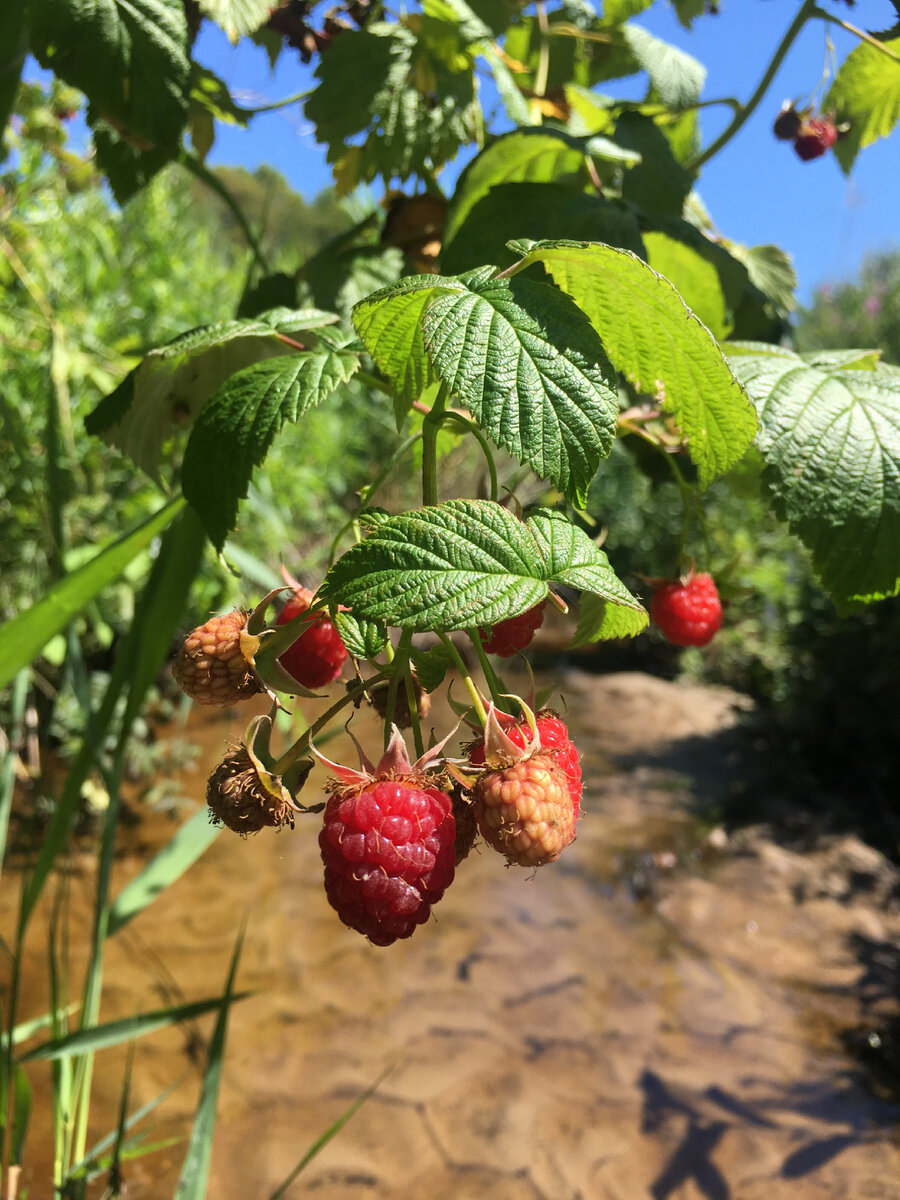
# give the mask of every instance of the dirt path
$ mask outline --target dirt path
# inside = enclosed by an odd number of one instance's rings
[[[209,1187],[212,1200],[266,1200],[314,1139],[389,1065],[394,1067],[377,1092],[292,1186],[287,1196],[334,1200],[815,1200],[900,1200],[898,1110],[873,1095],[841,1045],[842,1030],[885,1020],[894,1009],[900,922],[890,869],[870,850],[848,838],[811,856],[795,855],[753,834],[722,843],[690,812],[698,794],[723,794],[732,783],[730,695],[629,674],[597,678],[573,671],[564,682],[571,729],[585,750],[586,812],[575,843],[560,863],[528,878],[485,850],[468,858],[431,922],[407,942],[379,950],[341,926],[323,898],[314,826],[245,842],[224,834],[189,875],[111,944],[104,1019],[179,998],[213,995],[221,988],[236,930],[249,904],[250,923],[239,984],[258,993],[234,1008]],[[189,1078],[166,1104],[159,1134],[184,1130],[195,1100],[199,1068],[190,1054],[201,1048],[181,1030],[142,1040],[135,1059],[135,1107],[182,1074]],[[183,1146],[130,1167],[128,1200],[171,1197]],[[118,1101],[123,1056],[111,1050],[98,1059],[98,1137]],[[41,1008],[40,933],[32,949],[35,1012]],[[90,880],[71,881],[75,916]],[[214,728],[209,757],[217,757],[227,726]],[[35,1163],[33,1196],[46,1194]]]

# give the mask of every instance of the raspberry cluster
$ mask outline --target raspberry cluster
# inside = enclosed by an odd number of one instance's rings
[[[810,107],[799,112],[791,101],[786,101],[773,125],[773,134],[780,140],[791,141],[798,156],[804,161],[809,161],[823,156],[835,143],[841,137],[849,131],[849,126],[836,124],[834,114],[814,114]]]

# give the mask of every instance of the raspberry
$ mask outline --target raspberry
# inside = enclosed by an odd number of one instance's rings
[[[571,740],[565,723],[550,709],[544,709],[536,715],[536,725],[542,748],[551,753],[566,776],[573,806],[575,819],[579,818],[582,795],[582,772],[577,748]],[[517,720],[510,715],[498,713],[497,717],[503,730],[514,744],[525,749],[528,726],[527,718],[523,716]],[[483,737],[469,748],[469,762],[475,766],[485,765],[485,743]]]
[[[316,689],[337,679],[348,654],[332,621],[325,614],[319,614],[302,631],[295,642],[281,655],[279,662],[291,676],[306,688]],[[312,600],[312,592],[298,586],[294,591],[294,596],[287,603],[277,617],[276,624],[283,625],[308,609]]]
[[[517,616],[500,622],[489,631],[480,630],[484,648],[489,653],[502,657],[510,657],[530,644],[537,630],[543,623],[546,599],[535,607]]]
[[[651,601],[651,616],[666,638],[674,644],[682,646],[702,646],[709,643],[722,624],[722,608],[717,588],[709,573],[693,574],[686,579],[663,584],[655,592]]]
[[[261,769],[244,744],[231,750],[211,773],[207,785],[207,800],[212,824],[222,824],[244,836],[266,827],[281,828],[285,825],[294,826],[294,814],[297,810],[288,792],[278,778]]]
[[[431,906],[439,900],[455,876],[456,830],[451,797],[423,772],[425,765],[439,754],[447,738],[411,765],[400,731],[394,726],[389,747],[375,768],[360,754],[365,769],[358,772],[331,762],[315,752],[318,759],[331,767],[337,776],[329,785],[333,793],[326,806],[319,844],[325,868],[326,897],[345,924],[368,937],[376,945],[385,946],[410,935],[430,917]]]
[[[478,832],[474,805],[471,799],[463,794],[462,788],[456,785],[451,792],[451,799],[455,823],[455,861],[457,867],[468,856],[474,844]]]
[[[773,133],[778,140],[793,141],[799,133],[802,125],[802,118],[790,101],[786,100],[773,125]]]
[[[827,118],[813,118],[803,124],[794,140],[794,148],[799,157],[804,161],[809,161],[822,156],[833,146],[838,137],[838,130],[832,121]]]
[[[246,632],[247,615],[238,609],[228,614],[214,617],[193,631],[186,639],[172,670],[175,680],[184,692],[197,702],[206,705],[230,706],[264,690],[254,668],[253,657],[259,646],[259,639]]]
[[[384,946],[409,936],[430,917],[431,906],[439,900],[455,876],[455,825],[450,797],[439,789],[400,779],[374,780],[360,791],[341,789],[327,801],[319,843],[325,867],[326,896],[345,924],[367,936],[374,944]]]
[[[552,755],[539,752],[507,767],[486,771],[473,787],[473,800],[479,829],[486,842],[505,856],[509,862],[525,867],[536,867],[556,860],[574,837],[576,819],[567,777]]]

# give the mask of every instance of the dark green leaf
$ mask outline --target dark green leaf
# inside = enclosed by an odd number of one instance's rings
[[[103,119],[95,118],[92,123],[97,166],[107,178],[117,203],[122,206],[150,182],[175,156],[175,148],[164,146],[140,147]]]
[[[455,665],[455,659],[450,649],[443,642],[439,642],[426,651],[412,650],[411,657],[418,680],[426,692],[433,692],[442,684],[448,670],[452,670]]]
[[[859,369],[860,351],[853,364],[814,367],[782,347],[735,346],[730,363],[757,406],[760,417],[758,445],[767,463],[765,479],[790,526],[811,550],[815,567],[841,613],[849,610],[855,602],[877,600],[900,592],[900,377],[874,369]]]
[[[623,177],[622,194],[624,199],[649,212],[662,212],[681,217],[685,200],[691,188],[693,178],[678,162],[665,135],[650,117],[637,112],[625,111],[618,118],[615,131],[615,141],[624,148],[640,154],[641,162],[627,171]]]
[[[352,614],[334,609],[330,614],[342,641],[350,655],[356,658],[373,659],[383,650],[387,642],[387,631],[383,622],[358,619]]]
[[[152,145],[175,150],[186,119],[190,81],[187,20],[181,0],[80,0],[31,0],[32,50],[42,65],[85,93],[96,111],[138,140],[138,149],[150,149]]]
[[[261,465],[284,422],[294,422],[351,377],[358,368],[358,356],[344,338],[326,339],[322,336],[316,349],[282,356],[252,365],[231,376],[204,406],[188,441],[183,464],[182,485],[184,495],[201,518],[214,545],[220,550],[235,523],[240,499],[246,496],[254,466]]]

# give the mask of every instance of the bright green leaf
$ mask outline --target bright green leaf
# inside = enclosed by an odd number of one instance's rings
[[[649,624],[649,617],[645,610],[615,604],[589,593],[583,593],[579,607],[578,622],[574,636],[570,646],[574,648],[605,640],[636,636]]]
[[[682,431],[703,488],[738,461],[752,442],[757,424],[755,413],[712,336],[681,299],[673,286],[630,252],[598,244],[538,243],[529,250],[524,262],[540,262],[564,291],[570,294],[594,324],[615,367],[641,391],[656,397]]]
[[[358,354],[346,343],[347,337],[321,338],[314,350],[286,354],[247,367],[228,378],[202,409],[189,438],[183,462],[182,487],[185,496],[199,516],[216,548],[221,549],[236,520],[239,502],[246,495],[254,467],[262,464],[275,438],[285,423],[295,421],[353,376],[358,367]]]
[[[384,649],[387,642],[387,631],[383,622],[358,619],[351,613],[334,609],[330,614],[340,637],[349,654],[355,658],[373,659]]]
[[[39,602],[0,628],[0,688],[5,687],[20,670],[31,662],[51,638],[66,627],[74,617],[110,583],[120,575],[137,554],[146,549],[174,518],[183,506],[183,500],[179,498],[170,502],[129,532],[107,546],[88,562],[55,584]]]
[[[840,612],[848,611],[855,603],[895,595],[900,589],[900,377],[874,370],[842,366],[816,367],[784,348],[737,345],[729,362],[757,406],[760,418],[758,445],[767,463],[765,478],[791,528],[810,549],[815,567]]]
[[[253,33],[266,22],[273,8],[272,0],[199,0],[199,6],[202,12],[216,22],[224,31],[232,43],[239,41],[241,37]]]
[[[648,231],[643,234],[647,262],[653,270],[664,276],[673,284],[685,303],[706,326],[717,340],[724,340],[732,330],[728,318],[724,296],[719,276],[714,266],[690,246],[659,232]]]
[[[706,79],[706,70],[695,58],[676,47],[657,38],[641,27],[630,23],[624,27],[624,35],[629,48],[642,69],[649,75],[653,92],[670,108],[679,109],[693,104],[699,97]]]
[[[841,66],[825,99],[824,108],[836,112],[838,121],[850,123],[849,132],[835,143],[833,151],[845,173],[849,174],[859,150],[890,134],[900,117],[900,56],[900,37],[883,42],[885,50],[893,52],[895,59],[868,43],[862,42],[851,51]]]
[[[353,608],[354,614],[416,631],[443,631],[490,626],[533,607],[546,597],[551,582],[589,589],[617,604],[639,610],[639,605],[614,576],[602,551],[560,514],[540,511],[524,522],[492,501],[457,500],[392,517],[337,561],[327,575],[321,589],[333,605],[341,603]]]
[[[247,365],[286,354],[287,345],[278,334],[296,335],[333,323],[338,317],[314,309],[298,310],[275,309],[252,320],[221,322],[189,331],[162,347],[151,351],[114,391],[104,398],[85,420],[86,429],[127,454],[152,477],[156,478],[161,447],[174,433],[192,424],[209,398],[225,380]]]
[[[751,282],[783,312],[787,314],[796,308],[795,292],[797,285],[797,278],[790,256],[778,246],[766,244],[747,248],[735,246],[731,247],[731,252],[746,266]]]

